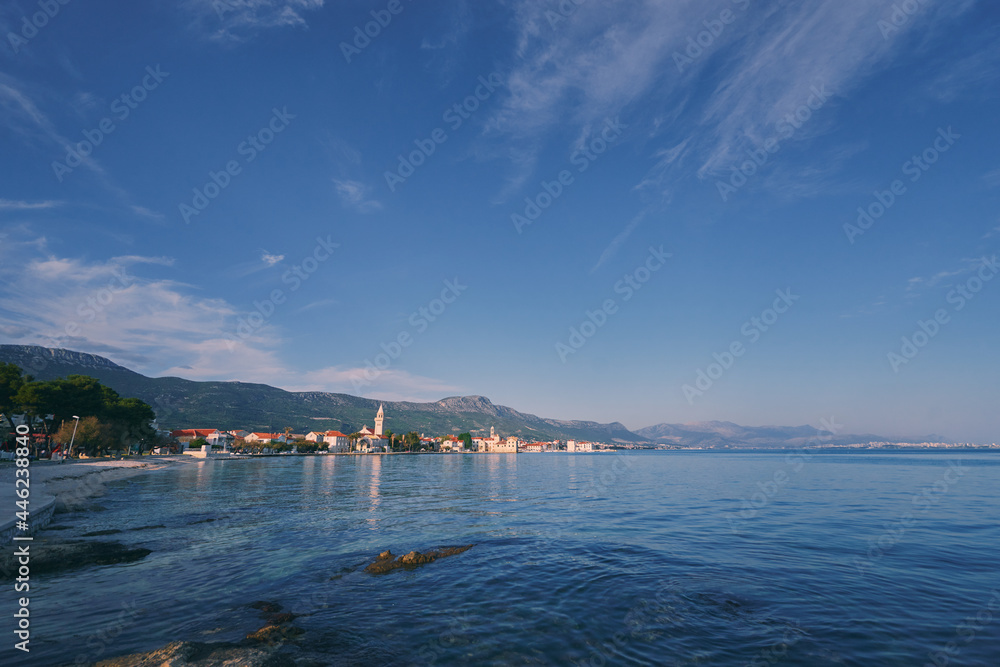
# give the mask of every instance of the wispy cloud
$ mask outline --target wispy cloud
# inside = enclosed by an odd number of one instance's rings
[[[594,273],[596,271],[616,253],[642,221],[646,215],[647,211],[642,211],[633,217],[605,249],[602,253],[596,264],[591,268],[590,273]]]
[[[524,0],[515,5],[519,65],[508,75],[510,94],[490,128],[528,150],[537,150],[543,133],[568,126],[584,127],[608,116],[622,115],[623,120],[634,123],[652,110],[654,131],[642,133],[645,141],[655,136],[667,146],[653,153],[656,162],[638,185],[670,194],[671,185],[692,172],[676,168],[687,159],[702,179],[724,173],[750,149],[775,136],[778,123],[808,101],[815,88],[825,87],[835,99],[849,92],[875,72],[891,65],[914,40],[930,41],[947,28],[947,20],[968,11],[974,0],[949,3],[931,0],[908,28],[886,39],[876,25],[891,8],[868,0],[816,0],[809,3],[768,5],[727,0],[660,2],[649,0],[626,3],[588,3],[578,6],[569,17],[552,25],[546,18],[547,4]],[[718,17],[723,8],[732,11],[737,18],[679,73],[675,55],[685,53],[689,39],[705,29],[704,21]],[[795,132],[795,141],[807,140],[834,128],[833,117],[814,120]],[[705,89],[707,69],[724,74],[715,87]],[[969,71],[982,72],[981,62],[969,63]],[[641,115],[634,103],[642,99],[645,109]]]
[[[338,195],[344,204],[349,206],[362,213],[372,213],[382,208],[382,204],[379,201],[368,198],[371,188],[360,181],[352,180],[343,180],[334,178],[333,180]]]
[[[260,31],[273,28],[289,27],[304,28],[308,26],[304,14],[321,9],[324,5],[324,0],[186,0],[182,6],[190,13],[194,15],[194,25],[201,34],[208,39],[221,42],[241,42],[251,38]]]
[[[323,299],[312,302],[296,310],[296,314],[297,314],[316,309],[339,304],[339,300],[330,298],[331,299]]]
[[[133,369],[153,375],[176,375],[195,380],[235,380],[264,383],[291,390],[357,393],[360,382],[366,395],[395,400],[435,400],[460,390],[455,386],[435,379],[413,375],[402,369],[386,369],[372,383],[364,382],[365,367],[331,366],[302,370],[291,367],[279,358],[282,341],[278,325],[266,326],[245,340],[231,336],[241,311],[221,298],[202,296],[196,288],[176,280],[151,277],[141,270],[142,265],[173,266],[172,258],[129,255],[96,261],[54,255],[43,238],[25,236],[22,230],[10,230],[0,250],[0,336],[7,342],[52,346],[104,355]],[[306,309],[330,304],[330,299],[311,303]]]
[[[962,260],[961,266],[951,269],[943,270],[926,277],[920,276],[910,278],[907,282],[906,298],[915,298],[919,296],[926,290],[932,289],[942,285],[949,287],[954,283],[951,279],[969,275],[979,270],[983,265],[984,258],[966,258]],[[994,263],[998,260],[994,254],[989,260]]]
[[[42,110],[36,101],[38,97],[44,98],[44,93],[38,93],[32,86],[0,71],[0,123],[26,144],[42,151],[50,158],[54,154],[67,154],[72,147],[72,143],[60,133],[54,124]],[[86,168],[106,190],[113,194],[126,208],[139,215],[155,219],[164,219],[162,215],[140,206],[132,204],[130,195],[113,180],[93,155],[80,156],[81,166]],[[54,206],[60,202],[52,202]]]
[[[133,212],[140,216],[157,220],[164,220],[166,216],[161,213],[156,212],[142,206],[132,205],[130,207]]]
[[[19,211],[30,210],[48,209],[60,206],[62,202],[54,200],[50,200],[35,202],[29,202],[21,200],[16,200],[0,199],[0,211],[11,210]]]
[[[238,263],[229,267],[228,271],[238,277],[243,278],[275,266],[285,259],[285,255],[272,253],[264,249],[261,249],[259,258]]]
[[[272,254],[262,249],[261,261],[268,267],[274,266],[276,264],[282,261],[285,257],[284,255],[280,255]]]

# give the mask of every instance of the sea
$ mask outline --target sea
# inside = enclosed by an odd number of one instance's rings
[[[874,451],[696,451],[587,453],[290,456],[181,465],[111,484],[90,511],[57,515],[68,538],[103,529],[123,531],[105,538],[152,550],[140,561],[39,576],[31,581],[32,649],[7,664],[73,665],[161,647],[172,641],[235,642],[264,624],[254,601],[278,603],[305,633],[280,649],[289,659],[312,665],[441,665],[896,666],[1000,666],[1000,453],[970,450]],[[363,570],[382,550],[397,554],[473,544],[470,550],[417,567],[374,576]]]

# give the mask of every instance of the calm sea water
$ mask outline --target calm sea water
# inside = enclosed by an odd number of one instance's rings
[[[817,454],[807,459],[783,453],[666,453],[316,457],[199,463],[154,473],[112,486],[100,502],[107,510],[56,517],[74,532],[164,526],[110,537],[154,550],[143,561],[68,573],[32,583],[33,640],[29,664],[73,664],[154,648],[174,640],[235,641],[261,625],[259,613],[244,606],[256,600],[272,600],[303,616],[295,622],[307,632],[288,653],[329,665],[467,664],[472,665],[1000,665],[1000,457],[986,453],[953,452]],[[380,550],[403,552],[472,543],[473,550],[413,570],[372,577],[361,570]]]

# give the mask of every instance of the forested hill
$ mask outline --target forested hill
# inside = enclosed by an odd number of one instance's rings
[[[350,434],[365,425],[371,426],[380,402],[385,404],[386,429],[396,432],[416,431],[430,435],[456,434],[460,432],[487,433],[492,425],[503,436],[516,435],[529,440],[574,439],[607,442],[645,442],[645,438],[629,431],[620,423],[603,424],[595,422],[546,419],[494,404],[483,396],[452,397],[429,403],[382,401],[343,394],[320,392],[289,392],[269,385],[237,382],[202,382],[173,377],[150,378],[97,355],[37,346],[0,345],[0,362],[13,362],[40,381],[75,374],[90,375],[123,395],[138,397],[153,406],[162,428],[195,428],[244,429],[254,431],[283,431],[286,426],[300,433],[316,430],[339,430]]]

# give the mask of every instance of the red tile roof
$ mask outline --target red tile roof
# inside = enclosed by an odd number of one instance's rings
[[[180,429],[178,430],[171,431],[171,437],[184,437],[188,436],[201,437],[206,437],[216,432],[217,429]]]

